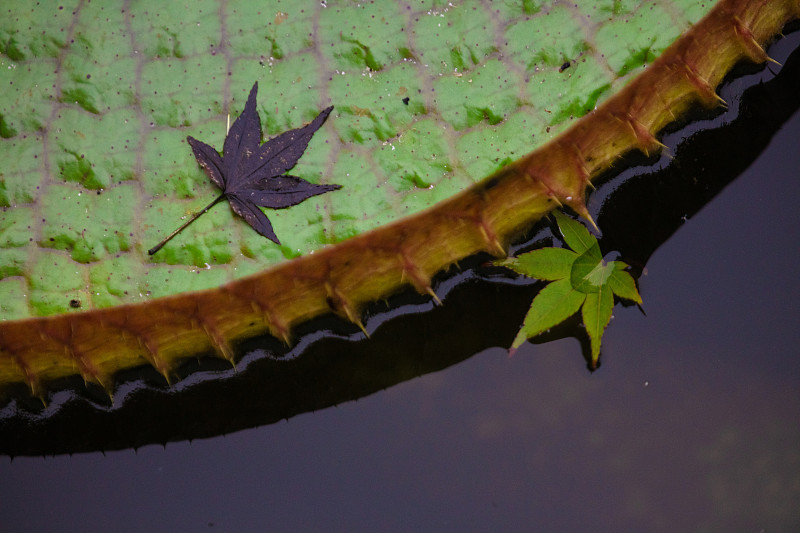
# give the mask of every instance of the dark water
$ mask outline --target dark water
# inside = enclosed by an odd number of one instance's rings
[[[650,257],[640,284],[647,314],[619,306],[604,338],[603,367],[591,375],[586,369],[578,341],[570,339],[522,347],[512,359],[500,348],[489,349],[443,371],[412,380],[354,402],[292,418],[285,422],[215,438],[99,454],[0,460],[0,531],[84,530],[89,531],[195,530],[238,531],[387,531],[677,530],[800,531],[800,279],[797,265],[800,254],[800,114],[795,113],[753,165],[684,225]]]

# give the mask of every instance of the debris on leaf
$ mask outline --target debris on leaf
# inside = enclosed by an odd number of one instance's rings
[[[168,241],[197,218],[223,199],[228,200],[234,212],[243,218],[259,233],[276,243],[281,244],[269,220],[259,206],[275,209],[286,208],[297,204],[313,196],[341,188],[336,184],[318,185],[285,173],[294,167],[303,154],[315,132],[320,128],[333,110],[333,106],[326,108],[311,122],[303,127],[282,133],[262,145],[261,140],[262,136],[260,118],[256,109],[257,81],[251,90],[243,112],[230,127],[224,142],[222,157],[213,147],[190,136],[186,137],[197,160],[214,183],[223,191],[221,195],[147,253],[152,255],[162,248]]]

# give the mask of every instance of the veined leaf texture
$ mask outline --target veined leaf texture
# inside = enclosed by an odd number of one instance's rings
[[[797,1],[762,3],[721,1],[712,15],[671,48],[659,64],[653,60],[712,6],[704,2],[648,2],[581,2],[577,4],[413,4],[386,2],[340,7],[291,3],[259,4],[257,12],[244,3],[171,4],[155,11],[134,2],[129,11],[80,2],[12,8],[0,26],[5,91],[0,96],[0,148],[5,156],[0,191],[0,314],[0,382],[24,381],[38,395],[45,381],[76,372],[110,390],[116,370],[149,362],[166,376],[182,356],[213,349],[230,359],[229,341],[264,331],[288,340],[292,325],[331,310],[358,324],[362,305],[409,283],[422,293],[433,293],[429,278],[446,265],[480,250],[503,256],[509,239],[555,205],[565,204],[582,213],[587,182],[627,150],[658,151],[657,132],[693,104],[718,105],[714,88],[737,60],[766,61],[762,46],[800,12]],[[183,217],[203,207],[213,192],[183,138],[224,139],[228,112],[240,109],[254,80],[260,83],[259,113],[268,137],[311,121],[319,110],[333,104],[337,111],[313,139],[294,173],[344,186],[341,202],[323,194],[273,216],[282,245],[265,240],[218,205],[151,259],[146,244],[158,241]]]

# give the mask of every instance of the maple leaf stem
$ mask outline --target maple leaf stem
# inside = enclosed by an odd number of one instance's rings
[[[205,213],[224,198],[225,198],[225,194],[221,194],[203,209],[195,214],[187,221],[160,242],[155,246],[148,250],[148,254],[152,256],[156,253],[169,241],[180,232],[193,222],[200,216]]]

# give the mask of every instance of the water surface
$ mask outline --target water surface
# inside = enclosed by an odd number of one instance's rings
[[[590,375],[575,339],[524,345],[511,359],[501,347],[490,348],[448,369],[408,381],[366,398],[278,423],[217,438],[113,452],[0,461],[0,529],[11,531],[75,530],[362,531],[701,530],[800,531],[800,351],[798,258],[800,178],[800,114],[795,113],[755,163],[661,246],[649,260],[640,282],[646,317],[635,308],[619,308],[605,336],[602,369]]]

